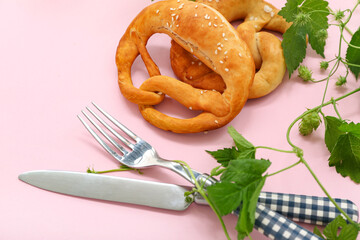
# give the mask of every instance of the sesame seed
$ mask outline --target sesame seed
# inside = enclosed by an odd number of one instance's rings
[[[191,63],[192,65],[196,63],[194,62],[193,60]]]
[[[213,24],[214,27],[217,27],[217,24]]]
[[[191,76],[189,76],[190,81],[193,77]]]
[[[200,92],[202,95],[204,93],[202,89]]]
[[[228,38],[224,38],[225,41],[228,41]]]
[[[216,16],[213,18],[218,19],[218,17]]]
[[[239,56],[242,57],[242,55],[243,54],[239,53]]]
[[[222,33],[222,37],[225,37],[225,33]]]
[[[198,16],[196,12],[195,15],[196,18]]]
[[[170,15],[172,16],[173,17],[177,14],[174,13]]]
[[[227,68],[223,69],[227,72],[229,72],[229,69]]]
[[[218,124],[219,123],[218,120],[215,120],[215,123]]]
[[[270,14],[272,18],[274,16],[274,12],[272,12]]]
[[[272,8],[267,5],[264,6],[264,11],[268,13],[272,11]]]
[[[159,9],[157,9],[156,12],[157,15],[159,13]]]
[[[179,24],[177,24],[176,27],[179,27]]]
[[[229,51],[225,51],[224,54],[226,55],[228,52]]]
[[[178,20],[179,16],[180,15],[176,15],[176,18],[174,19]]]
[[[218,54],[218,50],[216,48],[215,52],[216,56]]]
[[[176,8],[170,8],[171,12],[172,11],[176,10]]]
[[[221,47],[216,48],[221,51],[222,50]]]
[[[211,22],[210,21],[208,25],[211,26]]]
[[[199,67],[201,64],[202,66],[202,62],[198,62]]]
[[[224,63],[221,59],[220,62],[222,65]]]
[[[164,94],[161,92],[156,93],[159,95],[160,95]]]
[[[189,109],[192,110],[192,107],[190,105]]]

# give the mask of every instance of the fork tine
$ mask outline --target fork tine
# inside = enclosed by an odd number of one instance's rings
[[[104,149],[118,160],[119,160],[123,157],[120,156],[100,138],[86,122],[78,115],[77,116],[82,123],[85,127],[96,140]]]
[[[120,140],[126,145],[130,148],[133,149],[134,147],[134,145],[125,138],[122,136],[117,132],[108,124],[93,111],[90,108],[86,107],[87,110],[103,125],[115,136]]]
[[[125,133],[134,140],[138,142],[140,139],[139,137],[126,127],[114,118],[109,114],[102,109],[96,104],[93,102],[91,103],[103,114],[113,123],[118,127]]]
[[[93,120],[90,116],[83,111],[82,112],[84,115],[103,136],[107,139],[120,151],[124,154],[125,154],[128,152],[111,137]],[[93,136],[107,151],[113,155],[114,155],[115,151],[114,151],[97,135],[90,127],[86,127],[87,123],[85,126],[90,132]],[[84,123],[86,122],[82,121],[84,125]],[[89,130],[90,128],[91,130],[91,131]],[[109,150],[110,148],[110,152]]]

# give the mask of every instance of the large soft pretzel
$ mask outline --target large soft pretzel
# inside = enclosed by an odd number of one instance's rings
[[[249,98],[256,98],[261,97],[273,91],[282,81],[285,74],[286,68],[280,40],[272,34],[264,32],[257,32],[264,28],[284,33],[291,24],[285,21],[281,16],[277,15],[279,10],[270,4],[260,0],[229,0],[215,1],[197,0],[197,2],[202,2],[215,8],[221,13],[230,21],[244,19],[244,23],[240,24],[237,29],[241,37],[249,46],[255,62],[256,68],[260,70],[255,74],[254,83],[250,91]],[[189,53],[187,53],[180,46],[173,42],[170,53],[172,67],[176,76],[181,80],[196,87],[206,89],[213,89],[222,92],[226,87],[219,75],[215,73],[205,66],[199,64],[199,60]]]
[[[118,80],[121,91],[125,98],[137,104],[144,118],[152,124],[162,129],[180,133],[197,132],[219,128],[225,125],[238,115],[247,100],[250,87],[252,85],[255,72],[255,65],[247,45],[238,35],[236,31],[220,13],[207,5],[186,0],[169,0],[155,3],[144,9],[132,22],[121,39],[117,50],[116,59],[118,70]],[[182,47],[193,54],[211,69],[220,75],[226,86],[225,91],[221,94],[215,91],[206,91],[198,89],[171,77],[161,76],[158,68],[149,55],[145,47],[148,40],[155,33],[163,33],[167,34]],[[204,111],[194,118],[186,119],[181,119],[168,116],[158,111],[152,106],[161,102],[164,97],[164,93],[190,109]],[[131,67],[135,59],[140,54],[151,77],[142,83],[140,89],[134,87],[131,80]],[[223,42],[222,49],[216,51],[219,42]]]

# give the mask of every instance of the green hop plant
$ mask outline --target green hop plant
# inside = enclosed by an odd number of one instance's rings
[[[324,70],[326,70],[328,68],[329,64],[327,61],[321,61],[320,64],[320,68]]]
[[[299,132],[304,136],[306,136],[310,134],[319,127],[320,123],[321,123],[321,119],[318,113],[314,111],[307,113],[301,120],[301,121],[299,124]]]
[[[313,81],[312,75],[312,71],[307,67],[303,65],[300,65],[298,69],[298,71],[299,75],[297,75],[305,81]]]
[[[345,77],[341,76],[340,75],[337,79],[336,86],[344,86],[342,85],[346,84],[347,81]]]

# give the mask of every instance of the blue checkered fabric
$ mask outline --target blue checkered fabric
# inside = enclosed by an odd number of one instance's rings
[[[323,239],[318,236],[297,224],[280,214],[267,208],[258,202],[255,215],[255,224],[254,228],[264,235],[271,239],[280,240],[319,240]],[[239,214],[238,210],[232,212],[237,215]]]
[[[266,192],[261,192],[258,202],[265,206],[265,207],[277,212],[288,218],[298,222],[302,222],[319,225],[325,225],[332,221],[337,216],[341,214],[334,205],[328,198],[324,197],[309,196],[303,195],[289,194]],[[356,205],[349,200],[341,199],[334,199],[336,202],[342,209],[354,222],[358,222],[358,209]]]
[[[304,228],[303,228],[285,217],[271,210],[260,204],[259,203],[256,212],[255,216],[256,218],[255,223],[255,227],[258,231],[271,239],[280,240],[320,240],[323,239],[313,233]]]

